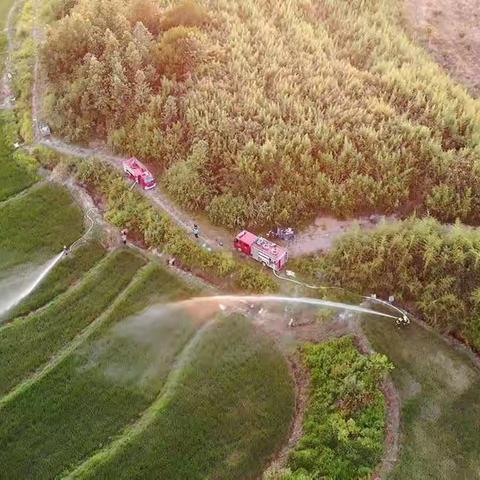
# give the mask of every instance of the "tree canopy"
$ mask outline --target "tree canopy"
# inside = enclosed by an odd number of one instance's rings
[[[165,171],[164,184],[173,197],[188,208],[206,210],[213,222],[229,226],[254,226],[310,220],[321,211],[346,216],[370,212],[396,212],[427,211],[445,222],[458,218],[472,224],[480,223],[480,104],[450,79],[408,36],[401,26],[397,2],[390,0],[294,0],[286,3],[275,0],[190,0],[177,3],[149,0],[78,0],[62,18],[53,22],[42,56],[49,80],[50,94],[47,104],[51,122],[56,131],[75,141],[104,138],[116,151],[139,156],[157,171]]]

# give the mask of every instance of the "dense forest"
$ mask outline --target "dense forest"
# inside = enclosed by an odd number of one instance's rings
[[[468,229],[458,224],[451,227],[442,226],[431,217],[421,220],[413,219],[393,225],[385,225],[369,233],[357,231],[347,234],[337,244],[334,250],[325,256],[312,259],[308,265],[312,272],[322,271],[333,284],[366,294],[377,293],[385,298],[393,294],[398,302],[411,308],[431,325],[462,338],[476,349],[480,349],[480,232],[475,229]]]
[[[370,212],[427,212],[443,221],[461,220],[473,224],[480,224],[480,104],[450,80],[404,32],[395,0],[241,0],[156,1],[152,0],[73,0],[48,4],[51,23],[42,57],[49,85],[44,107],[54,132],[76,142],[103,139],[116,151],[140,157],[161,174],[167,191],[187,209],[206,210],[212,222],[232,227],[308,221],[321,211],[346,216]]]

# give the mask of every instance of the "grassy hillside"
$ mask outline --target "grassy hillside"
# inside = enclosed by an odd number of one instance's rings
[[[7,22],[8,13],[14,2],[14,0],[0,0],[0,30],[2,30],[0,33],[0,76],[2,76],[4,71],[4,63],[6,58],[7,50],[7,37],[6,32],[2,31],[6,28]]]
[[[392,373],[393,380],[399,392],[402,403],[402,443],[399,461],[387,480],[436,479],[461,480],[479,478],[480,466],[480,438],[478,434],[480,427],[480,386],[479,373],[466,355],[458,353],[437,336],[415,325],[405,329],[397,329],[392,322],[374,318],[369,318],[364,322],[363,327],[375,349],[387,355],[396,366]]]
[[[102,245],[96,241],[90,241],[74,250],[51,270],[45,279],[36,287],[34,291],[19,304],[10,311],[1,319],[5,321],[11,320],[19,316],[25,315],[41,307],[80,281],[84,274],[94,266],[107,252]]]
[[[0,112],[0,202],[32,185],[37,178],[33,166],[30,162],[34,162],[25,153],[19,152],[14,152],[14,143],[18,141],[12,116],[8,113]]]
[[[59,186],[46,184],[30,191],[26,195],[0,206],[0,271],[5,270],[19,264],[28,262],[43,261],[52,256],[61,252],[63,246],[71,244],[81,236],[84,228],[83,221],[83,215],[79,207],[67,191]]]
[[[245,319],[237,316],[229,316],[207,328],[182,358],[181,368],[167,382],[167,388],[151,407],[138,425],[133,427],[124,439],[111,446],[76,472],[73,478],[115,479],[154,479],[158,478],[179,479],[248,479],[257,477],[268,458],[277,448],[287,432],[293,407],[293,391],[286,364],[269,339],[259,335]]]
[[[87,457],[135,418],[154,400],[166,378],[176,356],[196,329],[194,322],[174,311],[163,314],[159,308],[146,316],[123,321],[155,300],[164,302],[185,296],[189,292],[181,282],[153,263],[138,274],[131,286],[95,334],[47,375],[1,409],[0,442],[4,447],[0,453],[3,474],[11,478],[51,479],[57,476],[65,469]]]
[[[28,317],[23,318],[6,325],[0,329],[0,394],[4,394],[44,364],[61,348],[70,341],[101,314],[127,285],[135,271],[144,263],[144,259],[129,251],[123,250],[114,253],[105,258],[93,271],[89,272],[78,286],[59,297],[48,308]]]
[[[197,3],[167,1],[155,2],[148,0],[80,0],[63,20],[55,21],[44,49],[43,62],[51,84],[47,103],[50,119],[57,132],[77,141],[100,136],[121,152],[138,155],[160,170],[167,169],[164,180],[169,193],[186,207],[207,211],[211,221],[233,227],[249,224],[294,223],[311,218],[321,210],[346,215],[374,211],[393,212],[427,208],[444,221],[459,217],[470,223],[480,223],[480,188],[478,170],[480,127],[480,104],[446,76],[421,49],[411,42],[402,27],[396,0],[243,0],[202,0]]]

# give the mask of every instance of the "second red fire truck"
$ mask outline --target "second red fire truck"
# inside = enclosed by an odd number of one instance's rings
[[[252,233],[245,230],[237,235],[234,241],[234,246],[237,250],[242,252],[276,271],[281,270],[285,265],[288,259],[288,254],[286,249]]]

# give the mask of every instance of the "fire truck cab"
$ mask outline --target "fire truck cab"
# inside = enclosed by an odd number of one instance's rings
[[[288,254],[285,248],[279,246],[274,243],[245,230],[237,235],[234,241],[234,248],[242,252],[276,271],[281,270],[285,265],[288,259]]]
[[[153,176],[149,171],[140,161],[135,158],[131,158],[124,161],[123,164],[123,169],[126,174],[135,182],[140,185],[143,189],[148,190],[153,188],[156,186],[156,182]]]

